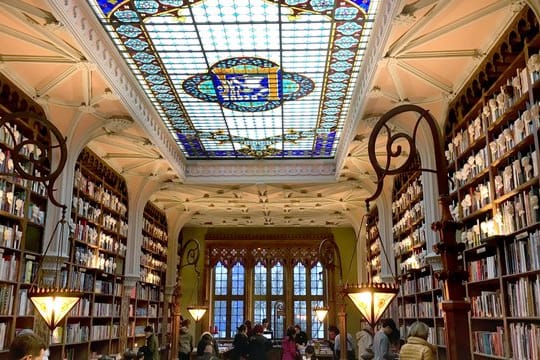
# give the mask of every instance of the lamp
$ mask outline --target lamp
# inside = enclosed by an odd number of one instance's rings
[[[60,287],[60,257],[62,253],[66,206],[57,201],[54,195],[54,183],[61,173],[67,160],[67,149],[65,140],[57,128],[50,122],[46,118],[33,113],[24,112],[7,114],[3,115],[0,120],[0,128],[4,128],[10,137],[10,141],[13,146],[10,155],[13,162],[13,173],[4,173],[0,175],[16,176],[26,180],[41,182],[51,203],[58,207],[62,208],[62,218],[58,221],[41,257],[36,269],[36,275],[32,282],[28,294],[29,298],[52,332],[58,324],[80,299],[82,293]],[[37,282],[43,262],[60,225],[60,246],[56,260],[55,278],[51,285],[46,287],[38,287]],[[22,136],[18,133],[22,129],[32,129]],[[51,167],[56,164],[56,170]],[[26,167],[22,164],[31,164]]]
[[[327,306],[317,306],[319,307],[315,307],[314,311],[318,320],[322,323],[325,319],[329,310],[329,307]]]
[[[190,314],[196,322],[200,320],[204,315],[206,312],[208,308],[207,306],[201,306],[203,305],[199,306],[188,306],[187,309]]]
[[[399,106],[389,111],[380,118],[375,125],[370,135],[368,146],[368,156],[377,176],[376,191],[367,201],[375,200],[383,190],[385,176],[415,171],[431,172],[435,174],[439,193],[439,206],[442,219],[432,224],[432,229],[438,232],[441,241],[433,246],[433,250],[441,256],[442,270],[435,273],[436,277],[444,282],[443,291],[444,301],[440,304],[444,314],[446,353],[448,360],[470,360],[470,353],[464,349],[470,349],[469,334],[468,313],[471,304],[465,300],[465,287],[463,283],[467,278],[467,274],[464,270],[459,259],[464,247],[456,242],[456,230],[460,227],[459,223],[453,220],[449,206],[450,205],[447,162],[444,153],[442,135],[435,120],[428,111],[416,105],[408,104]],[[422,168],[420,163],[414,160],[418,158],[417,137],[419,129],[422,122],[427,125],[426,130],[430,131],[426,137],[427,141],[432,141],[433,148],[428,151],[434,155],[435,170]],[[377,139],[382,130],[386,137],[386,157],[381,166],[376,149]],[[392,133],[397,128],[389,125],[394,118],[398,118],[412,129],[412,135],[404,132]],[[402,144],[408,145],[408,153],[403,152]],[[401,155],[408,155],[404,162]],[[391,163],[399,159],[399,164]]]

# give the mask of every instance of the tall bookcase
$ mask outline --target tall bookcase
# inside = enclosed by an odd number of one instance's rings
[[[424,216],[423,189],[420,172],[397,175],[394,179],[393,201],[392,205],[394,244],[394,253],[400,288],[397,299],[398,315],[398,320],[402,339],[406,337],[410,326],[416,321],[422,321],[430,327],[429,342],[437,345],[437,359],[442,360],[446,359],[444,328],[444,322],[439,305],[442,300],[442,290],[429,265],[425,265],[424,258],[428,251],[426,243],[426,235],[427,231]]]
[[[366,226],[367,246],[367,258],[369,275],[372,280],[376,281],[380,277],[381,271],[381,242],[380,235],[378,229],[377,223],[379,222],[379,218],[378,211],[376,205],[370,210]]]
[[[125,349],[119,349],[120,310],[123,287],[124,264],[127,246],[127,233],[128,229],[127,216],[127,190],[125,182],[122,177],[109,167],[93,152],[86,148],[81,153],[76,164],[71,211],[70,238],[71,247],[69,272],[67,278],[68,285],[83,292],[83,296],[79,303],[70,312],[64,321],[53,333],[50,347],[51,359],[90,359],[103,355],[120,353]]]
[[[18,126],[6,121],[0,129],[0,173],[5,174],[0,176],[0,359],[8,359],[7,350],[16,333],[23,329],[32,329],[36,327],[37,315],[27,296],[30,287],[35,278],[37,266],[44,246],[43,236],[48,198],[44,184],[34,181],[24,180],[15,174],[13,146],[37,135],[37,141],[43,144],[48,143],[50,139],[42,135],[40,126],[33,117],[20,119],[24,122]],[[39,176],[38,169],[33,167],[33,162],[23,160],[42,156],[49,157],[45,154],[40,154],[41,149],[30,145],[25,145],[20,149],[18,161],[27,173]],[[0,105],[0,118],[4,119],[10,112],[7,106]],[[13,99],[13,105],[17,106],[17,100],[23,100],[14,93],[5,97]],[[12,86],[0,78],[0,83],[6,90]],[[47,175],[45,169],[41,168],[41,176]]]
[[[466,290],[472,304],[469,322],[471,337],[471,351],[473,359],[535,359],[540,355],[540,215],[538,206],[539,188],[539,134],[540,68],[538,59],[540,46],[539,25],[533,11],[527,8],[518,16],[501,41],[497,44],[454,102],[450,106],[449,115],[445,130],[449,166],[453,216],[464,224],[458,240],[466,244],[467,248],[463,255],[463,263],[469,274]]]
[[[161,329],[162,319],[169,314],[164,312],[164,289],[167,258],[167,246],[168,238],[166,214],[148,201],[144,210],[141,253],[140,258],[140,278],[130,297],[130,307],[129,311],[130,323],[128,330],[132,348],[144,345],[144,328],[148,325],[153,327],[157,335],[167,335],[169,329]]]

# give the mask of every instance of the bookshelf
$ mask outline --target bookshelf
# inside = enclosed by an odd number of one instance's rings
[[[464,224],[457,240],[467,245],[462,261],[469,274],[466,290],[472,306],[469,318],[472,359],[530,359],[540,357],[540,310],[537,305],[540,301],[540,250],[538,238],[540,229],[538,205],[539,181],[538,169],[540,148],[539,141],[540,76],[535,65],[540,49],[539,25],[532,10],[525,8],[496,45],[450,106],[445,131],[449,169],[453,217]]]
[[[436,359],[442,360],[446,359],[444,328],[444,322],[439,305],[442,300],[442,290],[429,265],[425,265],[424,258],[427,253],[426,242],[426,227],[424,217],[423,189],[421,175],[419,171],[401,174],[394,178],[393,200],[392,205],[394,244],[394,255],[400,288],[397,298],[398,324],[402,338],[406,339],[409,327],[416,321],[422,321],[430,327],[429,342],[437,345]]]
[[[167,229],[167,222],[165,213],[148,201],[144,209],[140,266],[140,278],[130,297],[130,306],[129,313],[130,323],[128,330],[131,348],[144,346],[144,327],[150,325],[154,328],[157,336],[161,338],[168,333],[168,329],[161,329],[164,313],[164,292],[167,257],[166,259],[168,238]]]
[[[46,327],[41,319],[30,303],[27,294],[36,275],[37,265],[40,260],[44,244],[43,238],[47,214],[48,195],[44,183],[37,181],[23,179],[16,175],[16,161],[27,174],[40,178],[50,176],[53,171],[46,163],[30,160],[39,156],[43,159],[50,160],[52,155],[47,152],[53,142],[48,131],[40,122],[39,117],[44,117],[42,109],[1,74],[0,83],[3,95],[0,99],[0,174],[0,360],[8,359],[7,349],[16,334],[23,329],[33,329]],[[16,154],[14,148],[27,140],[27,144],[20,147]]]
[[[127,247],[127,189],[123,178],[86,147],[78,157],[74,177],[70,224],[70,238],[71,248],[69,273],[67,279],[70,286],[83,292],[83,298],[70,312],[62,324],[53,333],[50,347],[51,359],[61,359],[96,358],[101,355],[117,354],[123,351],[119,346],[120,311],[123,292],[123,280],[125,256]]]
[[[375,205],[369,212],[368,221],[366,225],[367,247],[367,257],[369,276],[373,281],[377,281],[380,277],[382,267],[381,266],[381,242],[380,235],[378,229],[377,223],[379,222],[379,218],[378,211]]]

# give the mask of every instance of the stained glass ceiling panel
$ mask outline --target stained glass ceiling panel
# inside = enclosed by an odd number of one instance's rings
[[[379,0],[201,0],[91,0],[91,5],[187,159],[235,159],[334,158],[343,131],[354,86],[371,31]]]

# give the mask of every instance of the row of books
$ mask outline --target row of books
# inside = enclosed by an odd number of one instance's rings
[[[21,242],[22,238],[22,232],[18,223],[13,224],[0,224],[0,246],[8,248],[16,249],[20,249]]]
[[[479,296],[471,296],[471,316],[476,317],[503,317],[503,311],[501,303],[500,291],[482,291]]]
[[[9,284],[0,284],[0,315],[12,315],[13,313],[14,293],[14,286]]]
[[[17,271],[19,266],[19,257],[15,253],[9,254],[5,254],[3,249],[0,248],[0,281],[5,281],[16,282],[18,273]]]
[[[511,344],[512,347],[513,359],[517,359],[540,360],[540,325],[536,324],[511,323],[509,327]]]
[[[504,332],[502,327],[497,327],[495,332],[487,331],[473,331],[472,337],[473,347],[475,352],[483,353],[489,355],[493,355],[501,357],[505,356],[504,341]]]
[[[120,316],[120,304],[118,303],[110,304],[112,303],[99,303],[95,302],[93,306],[93,316],[99,316],[103,317],[110,316]]]
[[[467,268],[469,275],[469,281],[479,281],[483,280],[492,279],[498,276],[497,260],[497,256],[495,255],[478,260],[467,262]]]
[[[540,269],[540,231],[530,232],[524,232],[515,236],[514,240],[506,245],[505,262],[507,274],[521,273],[538,269]]]
[[[521,278],[514,282],[509,282],[507,285],[508,301],[510,316],[515,317],[540,317],[540,275],[536,275],[535,279]]]

